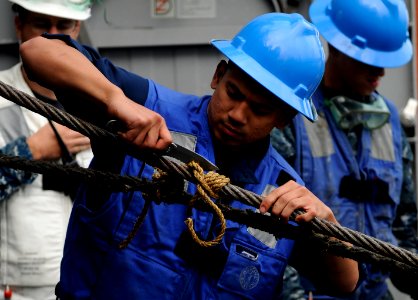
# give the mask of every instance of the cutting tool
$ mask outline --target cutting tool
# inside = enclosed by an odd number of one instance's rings
[[[152,163],[155,162],[155,156],[165,156],[176,159],[186,164],[190,162],[194,161],[200,165],[205,171],[215,171],[219,168],[210,161],[201,155],[180,145],[175,143],[171,143],[165,150],[160,150],[152,152],[152,153],[148,150],[141,151],[139,154],[139,150],[135,150],[135,154],[130,148],[129,154],[144,160],[144,161]],[[115,133],[123,131],[123,127],[118,120],[111,120],[105,125],[108,129]],[[136,152],[138,155],[135,155]]]

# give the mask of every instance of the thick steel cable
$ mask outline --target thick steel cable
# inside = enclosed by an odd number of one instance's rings
[[[384,255],[393,257],[397,260],[414,266],[418,269],[418,255],[406,250],[362,233],[348,228],[342,227],[320,218],[314,218],[309,224],[314,232],[338,238],[339,239],[364,248],[370,251],[381,253]],[[249,205],[258,208],[262,200],[262,197],[252,192],[230,184],[228,184],[220,191],[226,196],[238,199],[243,199]],[[166,167],[170,170],[174,170],[178,173],[182,174],[188,181],[193,181],[193,176],[187,171],[187,166],[177,164],[171,160],[163,158]]]
[[[92,139],[106,139],[110,141],[122,143],[126,146],[130,155],[141,157],[139,150],[135,150],[125,142],[119,139],[117,135],[71,115],[50,105],[43,102],[0,81],[0,96],[52,120],[79,132],[87,136]],[[345,241],[364,248],[374,253],[378,253],[384,256],[390,255],[395,260],[412,266],[412,268],[418,269],[418,255],[403,249],[364,234],[335,224],[319,218],[315,218],[307,224],[312,227],[312,230],[318,233]],[[261,196],[231,184],[227,184],[220,192],[226,196],[240,200],[254,207],[258,207],[262,200]],[[165,167],[167,172],[174,172],[182,176],[187,180],[195,182],[192,174],[185,164],[163,157],[159,157],[159,162]]]
[[[69,128],[77,131],[91,138],[98,137],[114,139],[118,139],[116,135],[99,127],[93,125],[69,114],[68,113],[27,94],[12,87],[0,81],[0,96],[1,96],[19,105],[28,109]]]
[[[110,191],[117,191],[126,192],[140,190],[143,192],[150,192],[156,189],[156,184],[144,178],[140,178],[136,177],[116,174],[93,169],[83,168],[78,166],[68,165],[65,166],[56,162],[36,160],[30,160],[16,156],[10,156],[0,153],[0,166],[9,168],[18,169],[35,173],[44,174],[51,174],[55,176],[64,176],[69,177],[75,180],[81,181],[104,188]]]
[[[235,222],[273,234],[278,238],[286,238],[315,243],[315,247],[339,256],[350,258],[360,261],[366,262],[378,266],[383,270],[407,273],[411,276],[418,276],[418,269],[413,265],[400,262],[391,258],[357,246],[349,246],[344,244],[338,240],[332,240],[328,236],[314,232],[309,226],[295,226],[290,224],[278,222],[278,217],[265,215],[261,214],[249,209],[243,210],[233,208],[219,202],[218,206],[226,218]],[[127,176],[74,166],[64,166],[57,163],[42,161],[35,161],[20,157],[0,155],[0,166],[7,167],[44,174],[63,175],[83,181],[92,185],[100,186],[101,189],[106,188],[110,191],[120,191],[124,192],[135,191],[139,191],[153,195],[159,191],[164,190],[167,192],[152,200],[158,204],[162,202],[169,204],[180,204],[187,205],[194,196],[181,191],[172,191],[169,187],[172,183],[165,181],[152,182],[142,178]],[[213,212],[203,201],[195,201],[194,206],[196,209],[208,212]],[[220,198],[221,201],[226,199]]]

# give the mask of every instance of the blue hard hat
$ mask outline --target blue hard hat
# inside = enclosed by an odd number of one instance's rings
[[[327,42],[343,53],[351,57],[366,64],[378,67],[397,67],[407,63],[411,58],[413,54],[412,44],[409,38],[408,25],[408,12],[404,0],[316,0],[310,5],[309,14],[311,19]]]
[[[212,40],[211,43],[228,58],[268,90],[312,121],[317,118],[316,111],[312,103],[311,97],[321,81],[324,72],[325,60],[324,52],[319,39],[319,34],[313,25],[308,22],[299,14],[267,13],[254,19],[241,29],[232,40]]]

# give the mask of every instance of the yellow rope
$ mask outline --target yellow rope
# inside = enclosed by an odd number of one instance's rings
[[[145,201],[144,206],[140,214],[137,218],[134,224],[133,228],[126,238],[119,244],[119,248],[122,249],[126,248],[133,239],[145,219],[146,216],[151,205],[151,201],[146,193],[142,193]],[[156,181],[160,180],[165,176],[167,176],[167,174],[161,170],[156,168],[154,173],[152,177],[154,181]],[[161,193],[160,189],[154,190],[155,194],[155,198],[156,196],[158,200],[161,198]]]
[[[217,192],[222,189],[225,185],[229,183],[229,178],[214,172],[209,172],[205,175],[203,170],[198,163],[194,162],[187,164],[191,169],[194,176],[198,183],[196,193],[190,202],[190,207],[193,207],[193,203],[198,199],[201,198],[214,210],[220,221],[221,227],[219,233],[213,240],[205,241],[199,238],[196,233],[193,226],[193,221],[190,217],[185,220],[185,223],[194,241],[202,247],[208,247],[216,245],[222,240],[226,230],[226,220],[222,212],[216,204],[212,201],[210,197],[217,199],[219,198]],[[144,198],[146,202],[142,211],[135,222],[133,230],[129,234],[126,239],[121,242],[119,246],[121,249],[127,247],[134,237],[139,228],[143,222],[150,206],[149,196],[147,194],[143,193]],[[169,178],[169,175],[161,170],[155,169],[152,180],[157,181]],[[163,193],[160,189],[158,189],[151,195],[159,200]]]
[[[195,162],[191,162],[188,164],[193,170],[193,174],[198,182],[197,189],[197,193],[192,200],[191,205],[196,201],[198,195],[214,210],[219,219],[221,224],[221,228],[219,234],[214,239],[209,241],[205,241],[199,238],[196,233],[193,226],[193,221],[191,218],[187,218],[185,222],[192,237],[194,241],[198,244],[203,247],[208,247],[216,245],[221,241],[225,233],[226,229],[226,221],[224,216],[222,212],[219,208],[210,198],[211,197],[217,199],[218,197],[217,192],[224,186],[229,183],[229,178],[214,172],[209,172],[205,175],[200,165]]]

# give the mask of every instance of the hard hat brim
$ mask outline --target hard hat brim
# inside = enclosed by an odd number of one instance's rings
[[[58,5],[54,3],[34,3],[26,1],[18,0],[10,0],[11,2],[16,4],[20,6],[29,11],[41,14],[53,16],[67,19],[83,21],[87,19],[91,16],[91,10],[89,9],[82,11],[78,11]]]
[[[399,49],[395,51],[381,51],[367,47],[365,48],[358,47],[357,45],[353,44],[349,37],[341,33],[339,29],[335,25],[331,18],[326,11],[332,0],[316,0],[311,5],[309,9],[309,15],[313,24],[315,25],[320,33],[328,43],[351,58],[376,67],[389,68],[399,67],[409,62],[412,56],[413,50],[411,41],[408,38]]]

